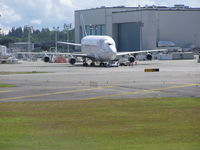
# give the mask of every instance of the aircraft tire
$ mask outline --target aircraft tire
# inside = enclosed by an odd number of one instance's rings
[[[100,67],[104,67],[105,65],[105,63],[101,62],[100,65]]]
[[[93,62],[89,65],[93,67],[95,66],[95,62]]]
[[[88,63],[82,63],[84,64],[82,65],[87,67],[88,65]]]

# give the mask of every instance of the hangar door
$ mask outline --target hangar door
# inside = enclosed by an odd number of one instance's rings
[[[119,51],[127,51],[140,50],[140,24],[136,22],[137,23],[122,23],[118,24],[118,47]]]

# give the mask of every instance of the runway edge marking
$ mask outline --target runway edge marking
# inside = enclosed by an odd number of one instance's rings
[[[13,100],[20,99],[29,98],[40,97],[54,95],[64,94],[71,93],[81,92],[88,91],[96,90],[106,88],[112,88],[112,86],[101,86],[99,87],[84,89],[73,90],[65,91],[51,93],[39,94],[31,95],[23,96],[13,97],[5,98],[1,98],[0,101]]]
[[[182,88],[186,87],[199,86],[200,84],[188,83],[186,84],[179,85],[173,86],[172,86],[161,88],[149,89],[136,91],[134,92],[124,92],[117,94],[112,94],[103,96],[89,97],[91,98],[81,99],[84,100],[93,100],[102,98],[106,98],[119,96],[128,95],[134,95],[144,93],[150,93],[154,92],[167,90],[170,89]]]
[[[13,90],[4,90],[0,91],[0,93],[6,93],[13,92]]]

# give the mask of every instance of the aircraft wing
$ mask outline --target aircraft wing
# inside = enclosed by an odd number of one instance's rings
[[[153,50],[146,50],[138,51],[124,52],[117,52],[117,56],[127,55],[136,54],[147,53],[156,52],[167,51],[167,49],[157,49]]]
[[[87,57],[87,54],[79,53],[70,53],[69,55],[73,56],[74,57]]]
[[[77,57],[88,58],[92,60],[95,60],[95,56],[94,58],[93,56],[81,53],[69,53],[70,56]],[[76,46],[80,46],[81,48],[81,44],[76,43],[72,43],[68,42],[57,41],[57,43],[63,44]]]
[[[62,54],[66,55],[70,55],[73,53],[67,53],[53,52],[17,52],[17,54],[29,54],[33,55],[38,54],[43,54],[56,55],[64,55]],[[81,44],[67,42],[57,41],[57,43],[70,45],[77,46],[81,46]],[[79,57],[78,55],[77,57]]]
[[[44,54],[55,55],[69,55],[72,53],[67,53],[53,52],[16,52],[16,54],[27,54],[34,55],[43,54],[46,55]]]
[[[57,41],[57,43],[62,44],[64,44],[76,46],[80,46],[82,45],[77,43],[73,43],[67,42]]]
[[[40,55],[38,54],[42,55],[41,54],[45,56],[46,55],[65,55],[73,57],[77,57],[88,58],[92,60],[96,60],[94,59],[96,58],[89,55],[81,53],[64,53],[56,52],[58,53],[52,52],[18,52],[15,54],[19,54],[34,55]]]
[[[78,53],[64,53],[56,52],[58,53],[54,52],[16,52],[16,54],[25,54],[29,55],[27,54],[32,55],[36,55],[40,54],[47,55],[66,55],[76,57],[80,57],[93,59],[94,57],[86,55],[88,54]]]
[[[95,56],[94,58],[93,56],[81,53],[71,53],[70,56],[75,57],[90,58],[88,59],[95,60]]]

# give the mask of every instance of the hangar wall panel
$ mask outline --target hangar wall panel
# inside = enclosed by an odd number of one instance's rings
[[[118,24],[118,46],[117,46],[119,51],[127,51],[140,50],[140,24],[138,23],[120,23],[122,24]]]
[[[123,12],[113,13],[112,22],[115,23],[120,23],[135,22],[140,22],[141,20],[141,12],[137,11],[132,11],[130,12]]]
[[[159,24],[159,40],[166,40],[173,41],[178,45],[176,46],[184,47],[188,44],[194,44],[200,47],[200,11],[160,11]]]
[[[142,34],[141,39],[142,44],[141,49],[155,49],[156,47],[157,36],[157,32],[156,27],[157,27],[156,16],[156,12],[154,11],[142,11],[141,16],[142,14],[142,26],[143,24],[142,28],[141,33],[142,31],[141,36]]]
[[[157,37],[156,28],[157,24],[156,19],[156,13],[153,11],[130,11],[132,12],[114,13],[113,14],[113,23],[127,23],[134,22],[139,24],[141,30],[138,38],[140,39],[141,43],[141,49],[154,49],[156,46],[156,41]],[[114,38],[116,41],[117,44],[119,42],[115,39],[119,39],[121,37],[116,37],[116,33],[114,33],[118,30],[114,29],[113,34]],[[128,40],[130,40],[130,38],[125,39]],[[117,35],[120,36],[120,34]]]

